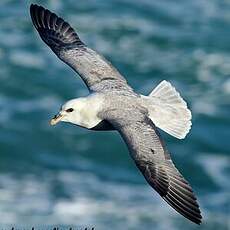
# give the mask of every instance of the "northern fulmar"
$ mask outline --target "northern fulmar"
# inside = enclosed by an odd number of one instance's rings
[[[33,24],[42,39],[60,59],[78,73],[88,88],[90,93],[88,96],[67,101],[61,108],[58,114],[54,116],[50,123],[54,125],[61,121],[71,123],[88,129],[97,130],[117,130],[124,140],[137,167],[142,173],[149,185],[157,191],[164,200],[178,212],[191,221],[200,224],[202,218],[198,203],[191,187],[174,165],[162,139],[157,129],[158,128],[179,139],[183,139],[189,131],[191,127],[191,113],[182,97],[170,83],[164,80],[147,96],[136,93],[128,84],[124,77],[102,56],[85,45],[71,26],[64,20],[48,10],[33,3],[30,8],[30,12]]]

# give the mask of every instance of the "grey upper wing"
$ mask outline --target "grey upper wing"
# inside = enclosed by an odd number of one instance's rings
[[[30,8],[30,12],[33,23],[38,32],[42,39],[53,51],[59,58],[75,70],[79,74],[86,84],[90,91],[99,91],[115,89],[120,90],[118,89],[132,90],[127,84],[126,80],[120,74],[107,60],[91,49],[84,44],[71,26],[61,18],[56,15],[43,7],[32,4]]]
[[[173,163],[156,128],[150,119],[149,119],[143,114],[136,111],[131,111],[120,119],[118,113],[108,116],[108,119],[120,133],[127,145],[133,159],[134,159],[135,163],[144,176],[147,181],[161,196],[166,202],[182,215],[195,223],[200,224],[202,219],[199,207],[191,187],[176,168]],[[136,121],[133,117],[137,117]],[[130,119],[127,123],[126,121]]]

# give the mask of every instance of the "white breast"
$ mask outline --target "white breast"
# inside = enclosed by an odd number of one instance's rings
[[[104,99],[103,96],[99,95],[91,95],[86,98],[82,98],[82,100],[79,104],[78,102],[79,119],[79,125],[84,127],[90,129],[94,127],[102,121],[102,119],[98,117],[98,113],[102,110],[103,106]]]

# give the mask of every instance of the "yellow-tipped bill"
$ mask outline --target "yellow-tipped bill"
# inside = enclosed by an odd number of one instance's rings
[[[50,125],[55,125],[59,122],[61,121],[64,116],[65,115],[59,114],[57,115],[55,115],[50,121]]]

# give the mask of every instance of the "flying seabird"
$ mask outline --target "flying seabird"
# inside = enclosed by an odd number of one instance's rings
[[[191,187],[174,165],[162,139],[157,129],[158,128],[179,139],[183,139],[189,131],[191,127],[191,113],[182,97],[170,83],[164,80],[147,96],[141,95],[135,92],[128,84],[124,77],[103,57],[96,52],[85,45],[71,26],[64,20],[48,10],[33,3],[30,8],[30,12],[33,24],[44,42],[46,43],[59,58],[77,72],[85,83],[89,90],[90,94],[85,97],[70,100],[63,105],[58,113],[51,121],[51,125],[54,125],[61,121],[71,123],[88,129],[97,130],[117,130],[123,138],[137,167],[142,173],[149,185],[157,191],[164,200],[178,212],[191,221],[200,224],[202,218],[198,203]]]

